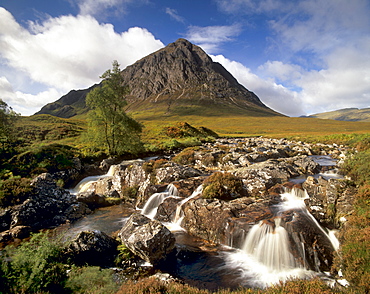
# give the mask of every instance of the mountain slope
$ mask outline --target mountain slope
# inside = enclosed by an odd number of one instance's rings
[[[370,108],[365,108],[361,109],[355,108],[345,108],[347,109],[342,109],[334,111],[327,112],[310,115],[309,117],[319,118],[324,119],[328,119],[344,121],[357,121],[370,122]]]
[[[281,115],[264,105],[256,95],[237,82],[235,78],[221,65],[215,62],[199,47],[182,38],[175,42],[139,60],[122,71],[124,82],[130,87],[130,94],[126,98],[128,102],[127,111],[138,114],[159,115],[225,115],[270,116]],[[83,100],[90,89],[80,90],[79,104],[69,97],[76,92],[71,92],[54,103],[43,107],[39,113],[45,113],[65,117],[69,117],[87,110]],[[62,111],[65,107],[69,111]]]

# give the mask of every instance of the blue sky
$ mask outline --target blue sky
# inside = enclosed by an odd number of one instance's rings
[[[0,0],[0,98],[22,115],[31,115],[48,103],[56,100],[73,89],[86,88],[100,81],[99,76],[110,67],[113,60],[118,60],[122,68],[180,38],[185,38],[204,49],[215,61],[219,62],[228,70],[248,89],[256,93],[264,103],[275,110],[290,116],[298,116],[350,107],[364,108],[370,106],[370,0],[185,0],[55,0],[51,1],[37,0]]]

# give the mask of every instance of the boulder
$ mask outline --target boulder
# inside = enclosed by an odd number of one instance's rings
[[[80,265],[85,265],[85,264],[97,266],[109,266],[113,265],[115,259],[118,253],[117,248],[119,242],[103,232],[96,230],[92,231],[84,231],[79,233],[76,237],[65,249],[65,254],[74,261],[75,264]]]
[[[10,228],[13,228],[17,226],[30,226],[34,230],[52,227],[62,224],[68,220],[67,210],[72,204],[76,204],[76,198],[67,191],[57,186],[50,174],[44,173],[35,178],[31,183],[34,187],[34,192],[21,204],[13,207],[12,211]]]
[[[136,213],[130,216],[130,217],[120,231],[119,236],[124,244],[136,255],[144,260],[153,264],[157,264],[164,260],[173,250],[175,247],[175,237],[170,231],[157,220],[152,220],[141,214]]]
[[[106,197],[102,195],[98,194],[97,194],[93,191],[86,191],[88,192],[84,192],[77,194],[76,199],[77,201],[82,203],[86,205],[91,209],[95,209],[99,207],[104,207],[112,205],[111,202],[107,201]]]
[[[162,167],[157,170],[155,174],[156,180],[159,183],[170,183],[174,181],[178,181],[182,179],[197,177],[203,174],[202,173],[202,172],[194,168],[188,166],[184,166],[173,162],[168,162]]]

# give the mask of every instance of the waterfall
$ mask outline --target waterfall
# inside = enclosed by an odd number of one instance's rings
[[[203,189],[203,185],[201,185],[197,187],[197,188],[191,195],[178,203],[176,209],[176,213],[174,218],[172,222],[180,227],[181,227],[181,223],[184,217],[183,211],[182,210],[182,206],[191,199],[192,199],[198,196],[202,193]]]
[[[293,256],[289,250],[288,234],[284,228],[280,226],[281,218],[274,218],[275,227],[262,221],[252,227],[247,236],[242,249],[253,257],[258,261],[266,266],[271,270],[278,271],[289,269],[297,267],[297,265]]]
[[[300,189],[294,188],[290,191],[287,191],[281,195],[283,202],[279,204],[279,213],[292,209],[299,209],[301,213],[306,214],[315,226],[325,235],[332,245],[335,250],[339,250],[339,241],[336,237],[333,231],[328,231],[323,228],[314,217],[307,209],[304,200],[310,197],[309,196],[306,191]]]
[[[236,249],[235,251],[222,253],[225,259],[225,266],[221,269],[230,271],[235,270],[239,272],[242,280],[241,284],[256,287],[265,288],[277,283],[286,281],[295,278],[311,278],[322,274],[319,272],[306,269],[306,254],[304,241],[296,243],[296,252],[300,257],[294,257],[290,247],[291,238],[282,221],[286,211],[293,210],[292,219],[302,214],[309,226],[316,226],[332,245],[334,249],[338,249],[339,243],[332,231],[327,232],[307,210],[304,202],[309,196],[305,190],[298,189],[294,188],[281,194],[281,203],[273,207],[275,212],[275,217],[269,220],[261,221],[253,225],[246,236],[243,244],[240,249]]]
[[[117,165],[111,165],[107,173],[103,175],[91,176],[84,178],[72,189],[67,190],[72,194],[76,194],[84,192],[87,192],[92,186],[95,183],[99,180],[108,177],[112,177],[115,175],[114,174],[119,166]]]
[[[157,210],[160,204],[163,203],[164,199],[171,196],[173,197],[177,197],[178,195],[178,191],[176,187],[172,184],[169,184],[166,189],[166,191],[158,193],[155,193],[152,195],[150,197],[147,201],[144,206],[141,210],[141,214],[142,214],[152,219],[154,219],[157,213]]]

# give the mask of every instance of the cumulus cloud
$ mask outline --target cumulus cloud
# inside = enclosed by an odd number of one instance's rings
[[[122,68],[164,46],[162,42],[155,39],[153,35],[145,29],[137,27],[133,27],[122,33],[116,33],[112,24],[101,24],[94,18],[90,16],[64,16],[48,19],[41,23],[30,22],[28,28],[21,27],[9,12],[3,8],[0,8],[0,56],[9,67],[28,77],[35,82],[43,84],[50,88],[54,87],[57,92],[80,88],[86,88],[99,81],[99,77],[106,69],[110,68],[113,60],[118,60]],[[32,98],[21,95],[23,99],[29,100]],[[23,90],[15,87],[15,93]],[[46,96],[41,94],[40,99]]]
[[[269,19],[268,27],[271,31],[269,56],[274,55],[275,60],[269,60],[258,67],[258,74],[266,80],[282,87],[294,96],[294,101],[299,100],[304,107],[304,114],[350,107],[370,107],[370,18],[368,17],[370,9],[370,2],[365,0],[332,0],[322,1],[318,0],[294,1],[267,0],[260,1],[254,0],[216,0],[222,11],[239,15],[262,14]],[[275,98],[278,103],[281,99],[278,94]],[[277,103],[269,102],[271,106]],[[278,105],[274,109],[279,110]],[[290,110],[284,113],[292,113]]]
[[[297,93],[277,83],[270,79],[262,79],[241,63],[229,60],[222,55],[215,56],[211,56],[214,62],[218,62],[224,66],[238,81],[238,82],[257,95],[265,105],[283,114],[291,116],[300,116],[303,112],[303,107],[302,102],[299,98]]]
[[[48,103],[56,100],[61,97],[64,93],[54,88],[50,88],[35,94],[24,93],[20,91],[14,91],[13,87],[6,77],[2,76],[0,79],[0,98],[4,101],[10,106],[17,112],[23,115],[32,115],[43,106]]]
[[[238,36],[241,32],[241,26],[238,24],[228,26],[210,26],[204,27],[194,26],[190,26],[186,34],[186,38],[190,41],[195,43],[204,49],[208,53],[213,53],[219,50],[219,46],[223,43],[227,42],[232,41],[234,37]]]

